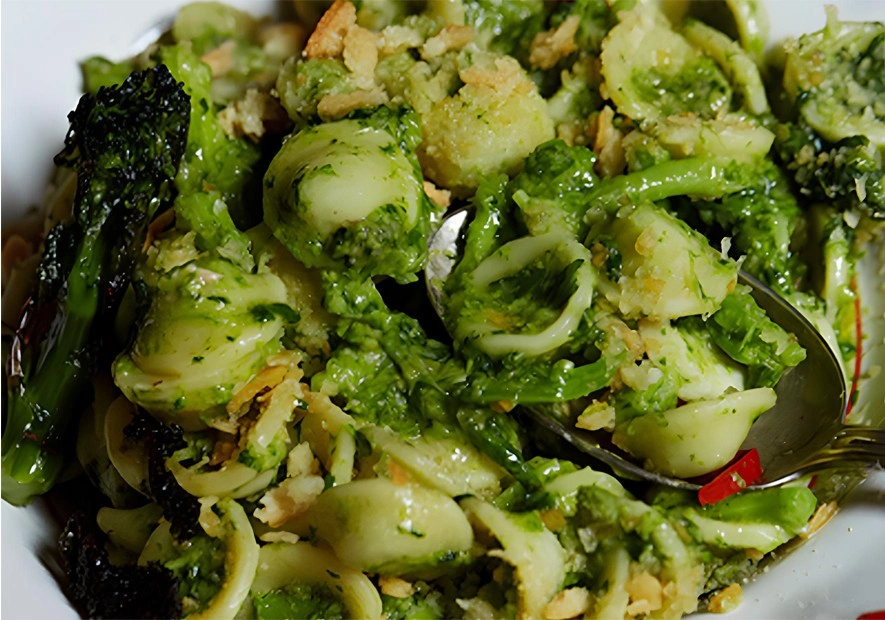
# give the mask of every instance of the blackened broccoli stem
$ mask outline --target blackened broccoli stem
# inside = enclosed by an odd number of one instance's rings
[[[165,465],[166,461],[174,452],[187,446],[181,427],[174,425],[166,425],[141,409],[131,422],[123,429],[127,439],[143,443],[147,457],[147,488],[143,489],[155,503],[161,507],[165,518],[169,521],[172,534],[179,540],[191,538],[201,531],[198,521],[200,508],[197,498],[187,493],[178,483],[174,476]]]
[[[69,117],[70,125],[63,150],[55,157],[56,164],[75,168],[78,177],[72,219],[50,231],[39,271],[39,282],[24,311],[12,349],[10,364],[8,416],[2,440],[2,498],[20,506],[50,489],[66,463],[67,432],[90,393],[90,376],[102,354],[104,336],[128,282],[133,262],[142,245],[150,219],[172,199],[174,178],[186,144],[191,100],[163,65],[132,74],[123,84],[83,96]]]
[[[85,618],[181,618],[182,612],[178,581],[170,570],[155,563],[144,566],[136,565],[114,565],[110,560],[102,532],[94,525],[95,519],[79,511],[70,518],[59,540],[59,548],[64,569],[68,577],[66,587],[68,596]]]
[[[608,213],[615,211],[620,207],[644,201],[654,202],[675,196],[684,195],[715,198],[744,189],[753,181],[753,175],[748,167],[714,158],[690,157],[685,159],[669,160],[646,169],[605,179],[587,197],[587,203],[590,207],[589,218],[597,208]]]

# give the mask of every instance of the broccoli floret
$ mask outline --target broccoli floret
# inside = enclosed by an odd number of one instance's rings
[[[73,219],[55,227],[47,240],[47,249],[39,269],[40,281],[27,306],[14,349],[18,371],[9,381],[8,419],[2,441],[3,498],[21,505],[52,487],[66,460],[61,442],[88,395],[90,374],[102,356],[102,341],[105,341],[151,219],[173,196],[172,182],[184,152],[191,101],[164,65],[131,75],[120,87],[101,89],[97,95],[84,95],[70,116],[71,126],[56,164],[74,167],[78,176]]]
[[[100,531],[94,526],[89,526],[90,519],[85,513],[76,513],[70,517],[59,539],[59,550],[68,581],[66,587],[68,595],[74,604],[86,618],[181,618],[182,610],[178,580],[170,570],[158,564],[136,565],[117,565],[111,563]]]

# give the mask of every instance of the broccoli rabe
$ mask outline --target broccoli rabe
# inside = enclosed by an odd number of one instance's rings
[[[784,174],[776,165],[767,160],[756,164],[743,166],[746,176],[754,175],[745,186],[716,200],[702,199],[674,201],[674,208],[684,219],[692,223],[715,243],[726,237],[730,239],[729,254],[735,258],[743,258],[741,266],[744,271],[756,277],[783,294],[791,293],[800,285],[805,275],[806,265],[800,252],[806,225],[803,211],[798,203]]]
[[[161,61],[168,65],[174,77],[184,83],[184,89],[191,98],[191,110],[186,153],[175,180],[176,187],[182,196],[217,191],[234,221],[239,227],[244,228],[256,223],[256,213],[249,207],[250,198],[254,198],[253,185],[257,186],[255,171],[260,155],[257,145],[244,138],[234,139],[226,134],[219,120],[211,89],[213,81],[211,68],[197,56],[189,46],[181,44],[161,48],[159,55]]]
[[[737,494],[717,503],[700,508],[686,507],[680,512],[690,525],[689,529],[697,539],[715,547],[744,548],[766,553],[787,542],[805,529],[817,505],[814,493],[805,486],[773,488]]]
[[[508,185],[507,190],[518,209],[521,218],[530,235],[538,235],[557,230],[566,231],[576,239],[583,240],[587,231],[583,218],[586,195],[599,181],[593,169],[597,158],[591,150],[581,147],[569,147],[559,139],[540,145],[526,158],[523,169]]]
[[[862,134],[841,139],[836,142],[828,142],[803,120],[777,125],[774,146],[778,158],[794,181],[801,194],[809,199],[834,204],[842,210],[856,209],[876,219],[885,219],[885,172],[883,168],[882,149],[874,146],[866,135]]]
[[[478,41],[482,47],[488,50],[510,55],[522,60],[527,56],[529,46],[534,36],[543,29],[546,13],[543,0],[461,0],[464,13],[464,22],[476,28]]]
[[[71,126],[56,163],[75,168],[78,177],[73,219],[54,228],[48,235],[39,271],[39,287],[29,302],[17,332],[15,371],[9,379],[8,416],[2,440],[3,498],[20,505],[50,489],[65,464],[66,455],[61,443],[89,394],[90,374],[104,355],[101,347],[129,281],[130,273],[152,217],[171,200],[175,176],[185,148],[190,112],[190,99],[164,65],[131,75],[120,87],[101,89],[97,95],[84,95],[70,116]]]
[[[618,354],[600,356],[597,347],[601,338],[584,315],[590,307],[597,277],[589,251],[575,239],[567,227],[577,224],[570,211],[580,201],[571,182],[579,186],[587,181],[587,170],[578,165],[555,182],[563,185],[562,200],[551,200],[561,211],[551,231],[538,236],[524,235],[518,226],[504,220],[509,203],[505,178],[494,178],[483,184],[474,197],[475,217],[468,227],[463,256],[445,283],[447,295],[443,314],[458,352],[467,359],[471,378],[462,394],[469,402],[492,403],[499,401],[531,403],[560,401],[577,398],[605,386],[618,367]],[[536,191],[543,175],[537,170],[514,182]],[[569,353],[587,353],[587,360],[571,361]],[[552,143],[548,150],[568,149],[561,143]],[[527,202],[531,199],[523,189],[515,193]],[[561,171],[554,166],[552,173],[556,178]],[[554,279],[544,274],[559,274]],[[578,155],[584,147],[576,147]]]
[[[787,169],[791,172],[801,192],[813,199],[834,202],[842,209],[858,209],[878,219],[885,217],[885,177],[882,158],[885,145],[885,26],[878,22],[839,22],[834,8],[828,14],[827,24],[821,31],[805,35],[787,45],[783,84],[790,106],[786,123],[777,128],[776,152]]]
[[[787,369],[800,363],[805,357],[805,350],[797,341],[795,336],[772,321],[753,299],[747,286],[739,285],[723,301],[718,310],[706,321],[714,342],[729,356],[736,361],[747,366],[748,372],[747,387],[774,387]]]

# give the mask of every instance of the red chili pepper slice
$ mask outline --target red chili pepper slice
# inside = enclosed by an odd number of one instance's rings
[[[753,448],[742,454],[730,465],[720,473],[711,481],[703,486],[698,492],[698,499],[701,505],[712,504],[723,500],[745,489],[759,479],[763,473],[757,449]]]
[[[857,620],[885,620],[885,610],[878,610],[865,613],[859,616]]]

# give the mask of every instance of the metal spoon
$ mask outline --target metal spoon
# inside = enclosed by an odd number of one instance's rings
[[[774,322],[795,335],[806,351],[806,359],[786,373],[776,387],[777,404],[754,423],[741,449],[757,448],[765,478],[749,487],[757,489],[775,487],[819,470],[878,464],[885,458],[885,429],[844,424],[848,395],[841,365],[828,343],[804,316],[784,299],[750,275],[741,272],[738,280],[752,288],[752,296]],[[621,475],[693,491],[699,490],[703,484],[695,481],[673,478],[645,469],[610,443],[606,434],[567,427],[533,407],[523,407],[522,411],[535,422],[587,454],[606,464]],[[456,264],[468,219],[468,211],[461,209],[447,216],[429,243],[429,257],[425,272],[429,298],[437,313],[443,314],[443,283]]]

